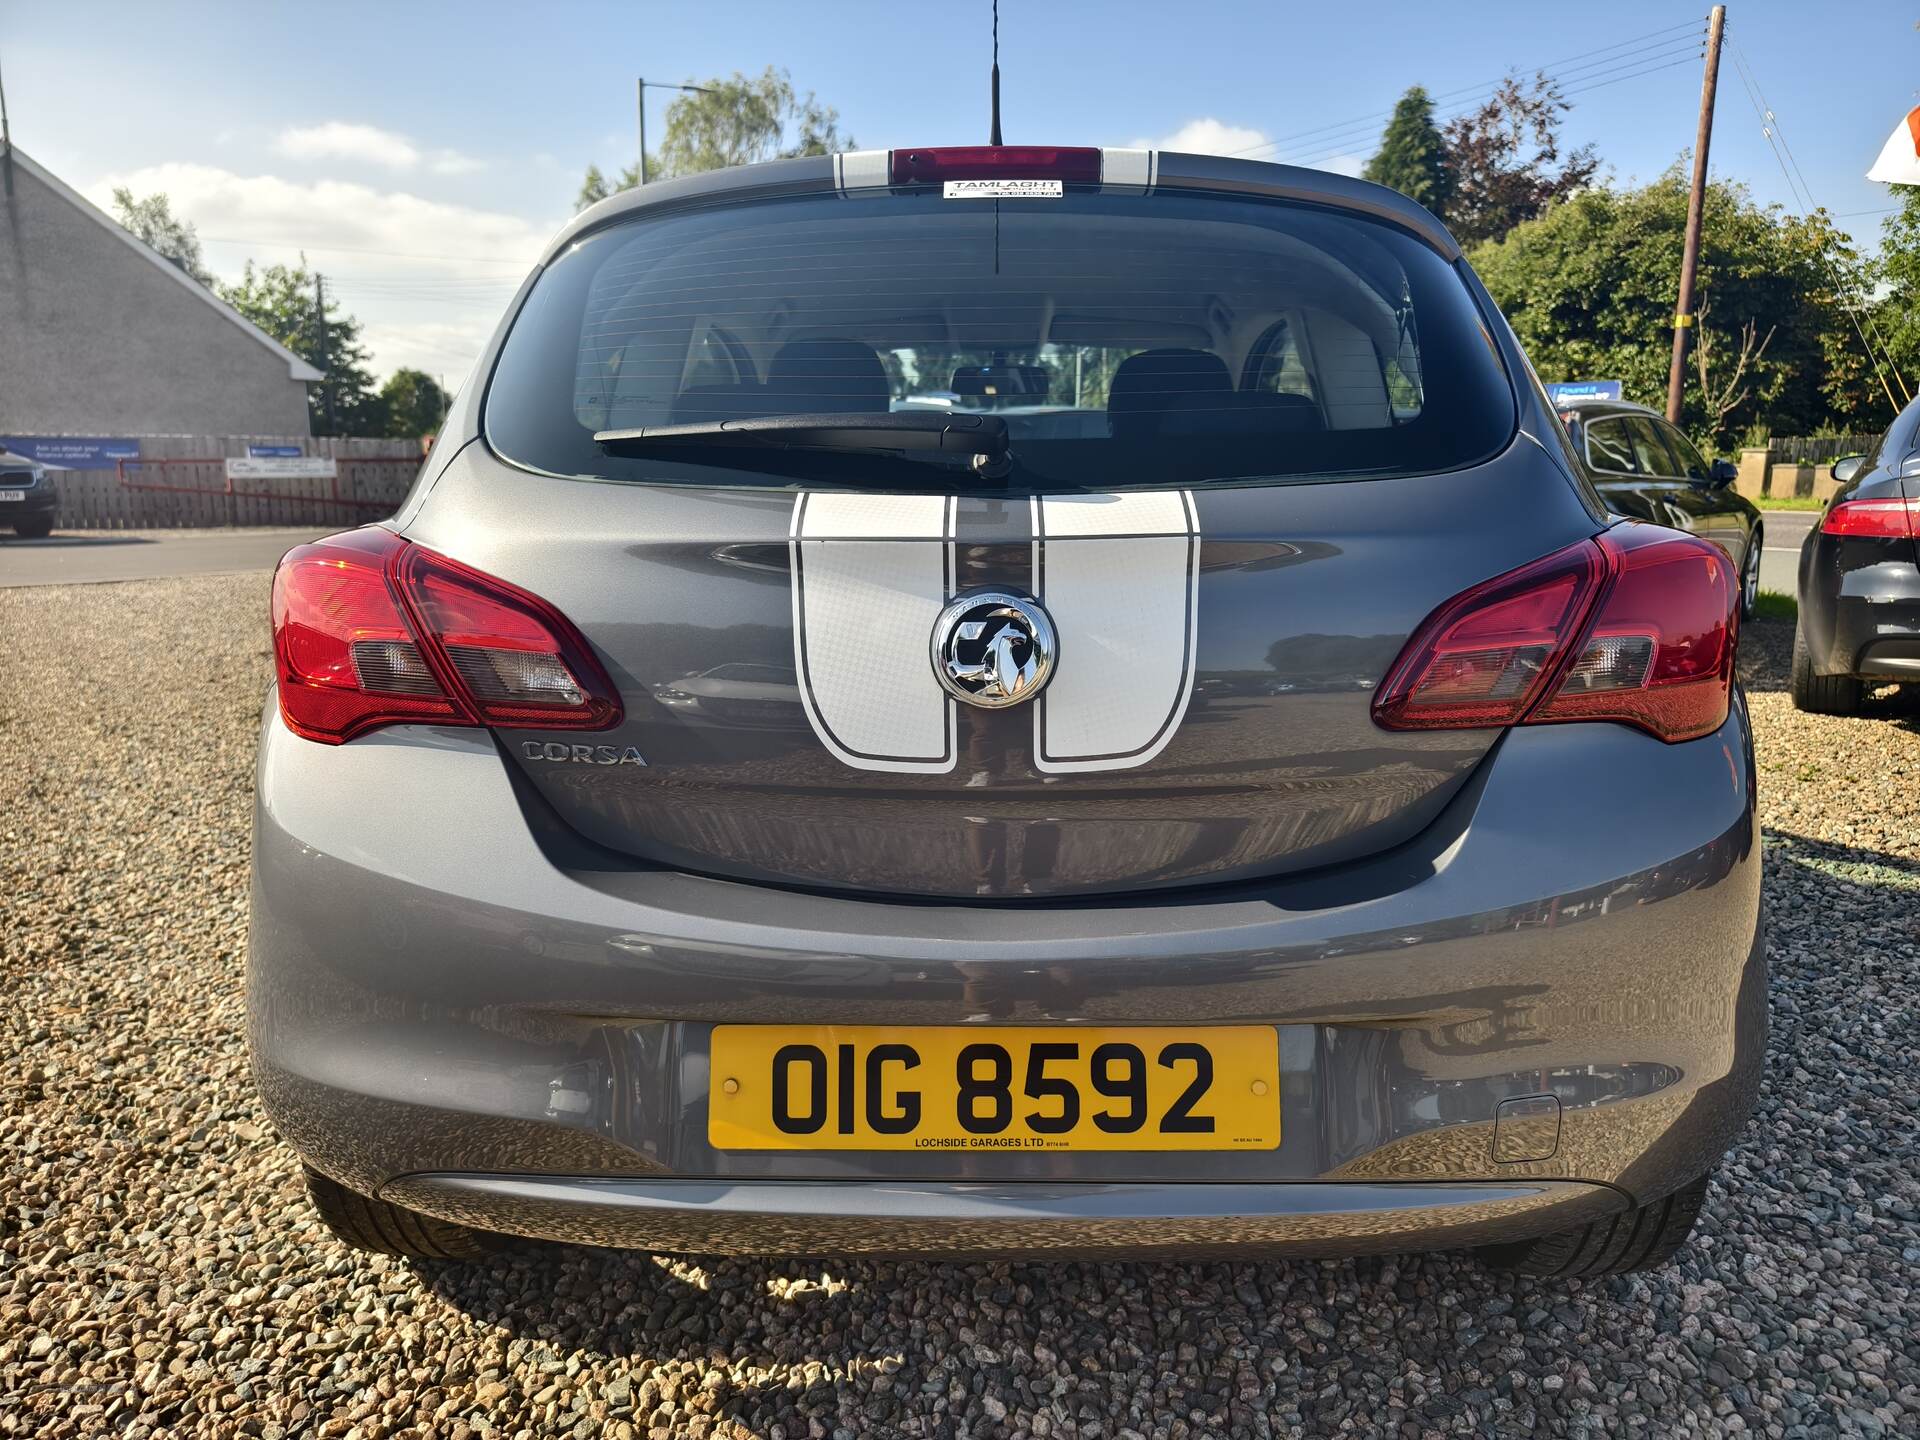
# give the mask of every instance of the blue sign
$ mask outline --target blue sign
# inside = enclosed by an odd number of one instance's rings
[[[1552,382],[1545,385],[1551,403],[1557,407],[1573,401],[1588,399],[1618,401],[1623,398],[1623,382],[1616,380],[1597,381]]]
[[[296,444],[248,444],[247,449],[247,458],[281,458],[300,457],[304,453],[302,447]]]
[[[139,441],[129,438],[0,436],[0,450],[37,462],[51,469],[94,470],[112,470],[118,460],[139,460]]]

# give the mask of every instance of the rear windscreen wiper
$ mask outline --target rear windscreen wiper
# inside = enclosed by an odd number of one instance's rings
[[[932,411],[864,412],[779,415],[595,432],[594,441],[613,456],[634,457],[684,447],[768,447],[859,452],[913,452],[966,459],[975,473],[990,480],[1004,477],[1012,467],[1007,425],[999,416]]]

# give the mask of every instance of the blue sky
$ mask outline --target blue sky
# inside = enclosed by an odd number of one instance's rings
[[[634,75],[677,81],[776,64],[837,109],[861,145],[972,143],[986,139],[987,0],[927,4],[713,0],[675,4],[51,4],[0,0],[0,56],[15,141],[84,193],[104,201],[114,183],[167,191],[201,233],[212,269],[232,278],[246,259],[291,260],[302,247],[366,326],[377,370],[413,363],[457,383],[538,246],[566,216],[587,162],[614,169],[634,158]],[[1167,143],[1353,169],[1371,152],[1386,112],[1408,84],[1424,83],[1445,112],[1470,102],[1511,66],[1560,75],[1574,105],[1564,131],[1571,144],[1592,142],[1617,180],[1652,178],[1691,146],[1700,81],[1688,22],[1704,21],[1705,4],[1618,0],[1611,4],[1288,3],[1001,0],[1003,103],[1007,140],[1090,144]],[[1734,58],[1744,58],[1817,202],[1871,247],[1889,192],[1862,177],[1893,126],[1920,97],[1920,9],[1884,0],[1734,0],[1712,156],[1715,173],[1747,182],[1761,200],[1793,203]],[[670,96],[654,95],[649,119],[658,128]]]

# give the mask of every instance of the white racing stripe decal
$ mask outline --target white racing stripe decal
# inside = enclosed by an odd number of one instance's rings
[[[1192,694],[1196,660],[1199,537],[1195,505],[1189,491],[1038,497],[1033,504],[1034,595],[1054,620],[1060,648],[1055,675],[1035,704],[1034,761],[1041,772],[1066,773],[1127,769],[1147,763],[1161,752],[1177,730]]]
[[[906,773],[946,773],[956,765],[954,704],[933,675],[927,652],[931,630],[953,586],[955,498],[936,495],[803,494],[796,497],[789,540],[796,672],[806,713],[819,738],[841,761],[857,769]]]
[[[1053,618],[1060,649],[1055,674],[1033,706],[1034,765],[1048,774],[1137,768],[1158,756],[1176,732],[1189,706],[1196,666],[1199,537],[1196,506],[1189,491],[1037,497],[1032,502],[1031,592]],[[857,769],[903,773],[948,773],[957,767],[956,707],[934,675],[928,657],[933,626],[956,585],[957,498],[951,496],[802,493],[795,500],[789,540],[795,661],[805,713],[820,740],[842,762]]]

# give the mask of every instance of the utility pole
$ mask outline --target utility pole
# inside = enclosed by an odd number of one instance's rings
[[[1669,421],[1677,425],[1680,420],[1688,333],[1694,322],[1693,307],[1695,280],[1702,227],[1710,141],[1726,12],[1724,5],[1716,5],[1711,9],[1690,193],[1674,327],[1666,413]]]
[[[328,361],[328,331],[325,314],[324,284],[322,275],[317,270],[314,277],[316,340],[315,347],[323,377],[322,381],[325,417],[329,432],[336,432],[334,399],[336,387],[331,377]]]
[[[647,153],[645,139],[645,93],[648,88],[670,89],[683,92],[710,93],[710,87],[659,82],[647,82],[642,78],[636,78],[636,89],[638,120],[639,159],[637,171],[640,185],[648,184]]]

